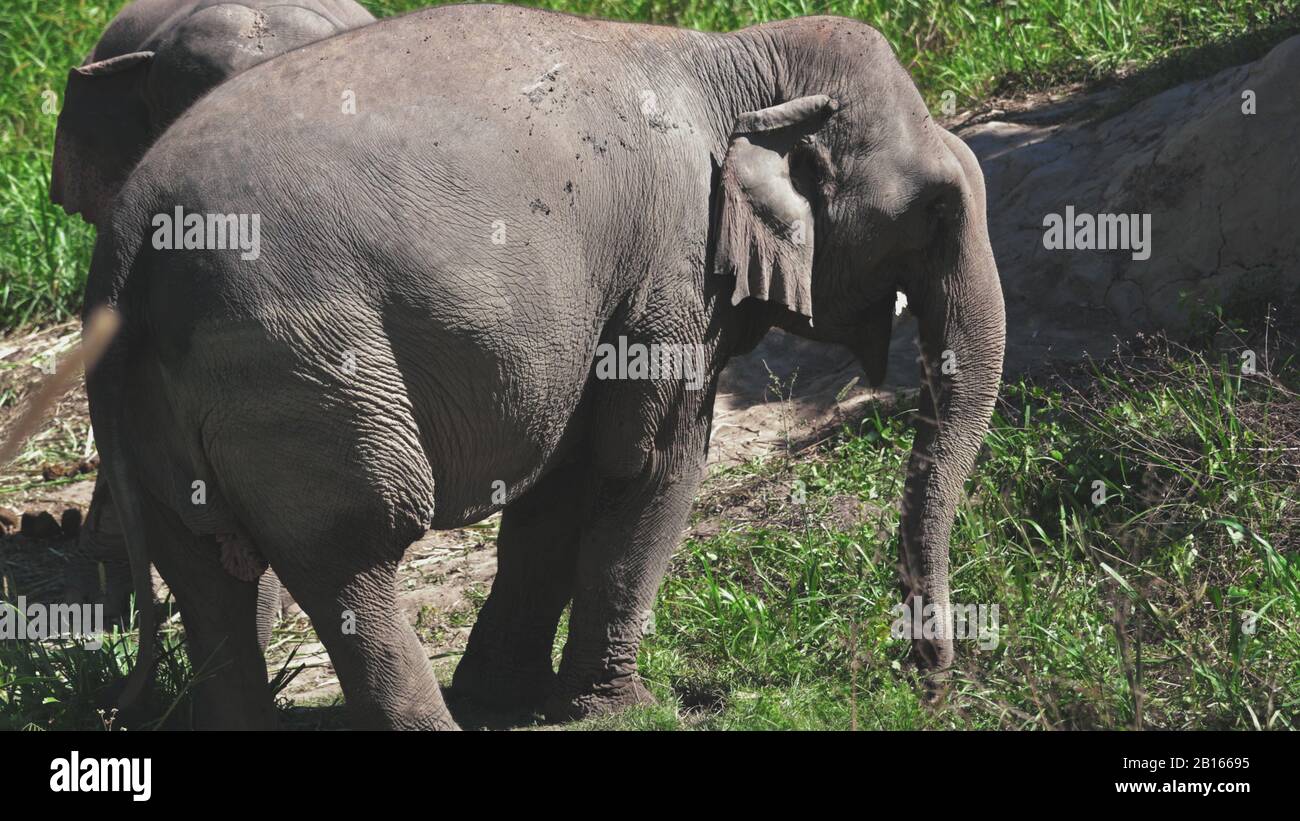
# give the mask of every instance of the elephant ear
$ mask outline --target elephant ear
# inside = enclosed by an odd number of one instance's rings
[[[145,51],[125,54],[79,66],[69,72],[63,103],[57,124],[51,176],[50,199],[71,214],[80,213],[90,222],[95,223],[102,219],[107,205],[147,147],[151,138],[150,118],[143,91],[154,52]]]
[[[778,303],[800,315],[812,318],[812,276],[814,217],[812,206],[796,185],[790,158],[797,149],[809,146],[811,137],[839,107],[836,101],[824,95],[812,95],[738,116],[721,167],[717,241],[714,259],[714,273],[735,276],[734,305],[748,296]],[[817,185],[822,181],[804,180],[804,185]]]

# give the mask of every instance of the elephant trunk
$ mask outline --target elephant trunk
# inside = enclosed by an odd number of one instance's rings
[[[1005,317],[1001,287],[985,223],[983,178],[974,157],[960,140],[945,133],[946,143],[964,168],[960,207],[954,209],[946,238],[928,256],[923,286],[908,295],[919,322],[923,369],[917,430],[906,479],[900,524],[902,593],[910,615],[921,607],[921,624],[933,616],[938,633],[913,637],[913,657],[922,669],[943,670],[953,661],[952,610],[949,598],[949,540],[957,505],[985,434],[997,396],[1002,371],[1005,339]]]

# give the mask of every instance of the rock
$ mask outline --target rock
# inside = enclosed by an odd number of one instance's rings
[[[1291,136],[1300,131],[1300,100],[1294,81],[1300,73],[1300,36],[1275,46],[1262,60],[1173,88],[1103,121],[1051,122],[1050,107],[1014,122],[992,121],[958,131],[979,158],[986,178],[990,235],[1002,278],[1008,317],[1008,371],[1043,360],[1109,353],[1112,337],[1162,329],[1176,336],[1190,328],[1196,304],[1211,305],[1276,289],[1293,292],[1300,287],[1300,233],[1293,227],[1300,208],[1300,159]],[[1128,214],[1151,215],[1150,258],[1142,260],[1123,250],[1050,250],[1044,246],[1045,216],[1065,213],[1068,206],[1077,214]],[[1243,113],[1245,92],[1252,92],[1257,114]],[[1067,115],[1075,117],[1080,107],[1076,100]]]
[[[1300,36],[1279,44],[1264,59],[1168,90],[1106,120],[1085,122],[1119,97],[1115,89],[1092,95],[1073,95],[993,121],[956,129],[980,159],[986,180],[989,232],[1002,279],[1007,311],[1006,375],[1012,376],[1089,355],[1104,359],[1113,349],[1116,338],[1163,330],[1178,336],[1194,316],[1188,304],[1300,288],[1300,232],[1293,227],[1300,210],[1300,156],[1293,136],[1300,131],[1300,97],[1294,86],[1300,71]],[[914,320],[895,324],[885,387],[874,391],[850,383],[862,371],[847,349],[810,342],[774,330],[750,354],[733,359],[722,375],[715,410],[709,463],[736,463],[774,451],[849,417],[866,399],[886,399],[919,383]],[[1152,230],[1150,258],[1136,261],[1128,251],[1049,250],[1043,246],[1045,215],[1064,213],[1068,205],[1078,214],[1148,213]],[[1257,114],[1243,114],[1243,92],[1253,91]],[[782,384],[781,399],[774,399],[773,380]]]
[[[6,508],[0,508],[0,535],[6,535],[14,532],[19,528],[20,520],[20,515]]]
[[[89,459],[83,459],[73,463],[49,464],[44,465],[42,469],[42,477],[46,482],[87,473],[96,469],[98,464],[98,455]]]
[[[55,539],[59,538],[61,531],[58,523],[49,512],[43,511],[37,513],[22,513],[20,531],[21,535],[31,539]]]

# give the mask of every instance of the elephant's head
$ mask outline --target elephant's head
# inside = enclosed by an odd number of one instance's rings
[[[84,64],[70,70],[56,132],[50,190],[51,200],[71,214],[80,213],[90,224],[100,223],[113,196],[156,137],[202,95],[231,76],[286,51],[373,21],[369,12],[351,0],[300,0],[296,3],[222,3],[209,0],[135,0],[116,17]]]
[[[881,36],[867,25],[840,18],[804,18],[739,32],[762,43],[748,50],[762,70],[770,61],[770,106],[737,115],[721,163],[714,271],[735,277],[734,303],[748,296],[784,306],[779,324],[795,333],[848,346],[857,354],[873,386],[885,377],[896,290],[903,291],[918,322],[924,362],[919,421],[906,484],[901,524],[902,582],[909,605],[933,605],[941,618],[949,612],[948,541],[957,503],[987,428],[1001,377],[1005,334],[1003,298],[986,227],[983,177],[976,160],[965,144],[935,124],[911,80]],[[944,668],[952,661],[952,638],[913,642],[922,666]]]

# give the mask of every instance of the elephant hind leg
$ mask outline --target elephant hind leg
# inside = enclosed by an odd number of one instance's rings
[[[221,550],[222,565],[230,575],[244,581],[255,582],[257,586],[257,632],[259,648],[265,651],[270,642],[272,632],[281,614],[280,601],[282,586],[277,576],[249,539],[237,534],[219,534],[216,537]]]
[[[383,728],[454,728],[427,656],[396,601],[396,569],[411,542],[424,533],[433,515],[434,475],[419,445],[419,429],[400,401],[382,405],[323,401],[321,385],[286,376],[284,370],[263,369],[278,378],[259,388],[268,400],[224,408],[219,417],[210,417],[208,459],[240,527],[311,620],[330,657],[356,726]],[[348,384],[367,377],[386,390],[401,384],[401,376],[384,368],[379,350],[372,351],[375,364]],[[220,435],[237,429],[238,439]]]
[[[352,570],[333,562],[315,566],[290,565],[278,567],[281,580],[307,614],[326,648],[341,684],[353,726],[362,729],[458,729],[446,708],[426,653],[396,602],[396,572],[398,563],[395,559]]]
[[[222,568],[215,539],[191,533],[175,514],[154,502],[141,505],[152,560],[176,598],[185,629],[186,643],[195,678],[193,725],[199,729],[270,729],[276,727],[277,719],[262,650],[258,645],[256,619],[257,584],[232,577]]]
[[[452,691],[457,697],[464,696],[485,707],[506,711],[524,711],[540,707],[550,692],[554,681],[552,650],[560,616],[571,598],[578,545],[582,499],[589,470],[584,463],[557,469],[504,510],[497,542],[498,568],[489,597],[481,609],[470,636],[467,649],[455,671]]]
[[[397,565],[416,535],[422,532],[412,515],[396,515],[385,499],[386,487],[351,476],[324,474],[322,482],[339,481],[337,495],[331,495],[329,509],[310,504],[248,507],[247,533],[267,557],[280,581],[309,617],[330,658],[342,688],[353,725],[359,728],[388,729],[455,729],[425,651],[396,600]],[[269,498],[293,498],[294,489],[279,485]]]

